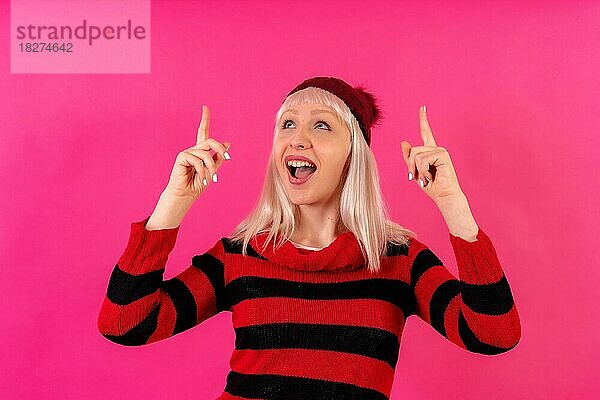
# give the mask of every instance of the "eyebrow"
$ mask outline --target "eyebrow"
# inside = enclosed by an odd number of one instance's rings
[[[311,113],[311,115],[313,115],[321,113],[329,113],[333,115],[333,116],[337,118],[337,114],[331,111],[332,110],[320,109],[316,109],[318,110],[313,110]],[[291,112],[295,114],[298,114],[298,111],[294,109],[289,109],[285,111],[287,112]]]

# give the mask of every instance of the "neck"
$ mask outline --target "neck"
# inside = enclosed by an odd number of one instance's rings
[[[297,220],[296,227],[290,239],[294,242],[308,246],[322,248],[329,245],[343,232],[338,228],[339,214],[339,202],[333,202],[325,206],[316,204],[306,205],[300,205]]]

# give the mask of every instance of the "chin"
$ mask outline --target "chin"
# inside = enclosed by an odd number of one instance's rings
[[[289,196],[289,193],[288,196],[290,200],[291,203],[298,206],[303,205],[308,205],[313,203],[310,199],[304,198],[300,198],[297,196]]]
[[[287,196],[291,203],[298,205],[310,204],[314,202],[310,193],[301,189],[295,188],[294,189],[293,185],[288,182],[284,183]]]
[[[293,205],[307,205],[315,203],[314,194],[314,189],[316,184],[315,180],[316,176],[312,176],[310,180],[303,184],[297,185],[290,182],[289,177],[289,171],[286,167],[285,171],[277,170],[286,192],[288,198]]]

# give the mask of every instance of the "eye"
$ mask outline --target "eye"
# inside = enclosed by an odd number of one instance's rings
[[[316,125],[320,124],[324,125],[326,130],[331,130],[331,126],[326,122],[322,120],[318,121],[317,121]],[[293,125],[293,121],[288,119],[283,122],[281,126],[282,129],[286,129],[288,127],[287,125],[288,123],[292,123]]]
[[[329,124],[328,124],[324,121],[318,121],[317,124],[322,124],[326,126],[327,130],[331,130],[331,128]]]
[[[288,127],[286,126],[288,122],[292,122],[292,121],[288,119],[289,120],[285,120],[282,125],[281,127],[284,129],[285,129]]]

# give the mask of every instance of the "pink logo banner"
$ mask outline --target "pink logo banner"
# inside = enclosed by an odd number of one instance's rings
[[[150,0],[47,0],[43,1],[27,0],[11,0],[11,73],[150,73]]]

